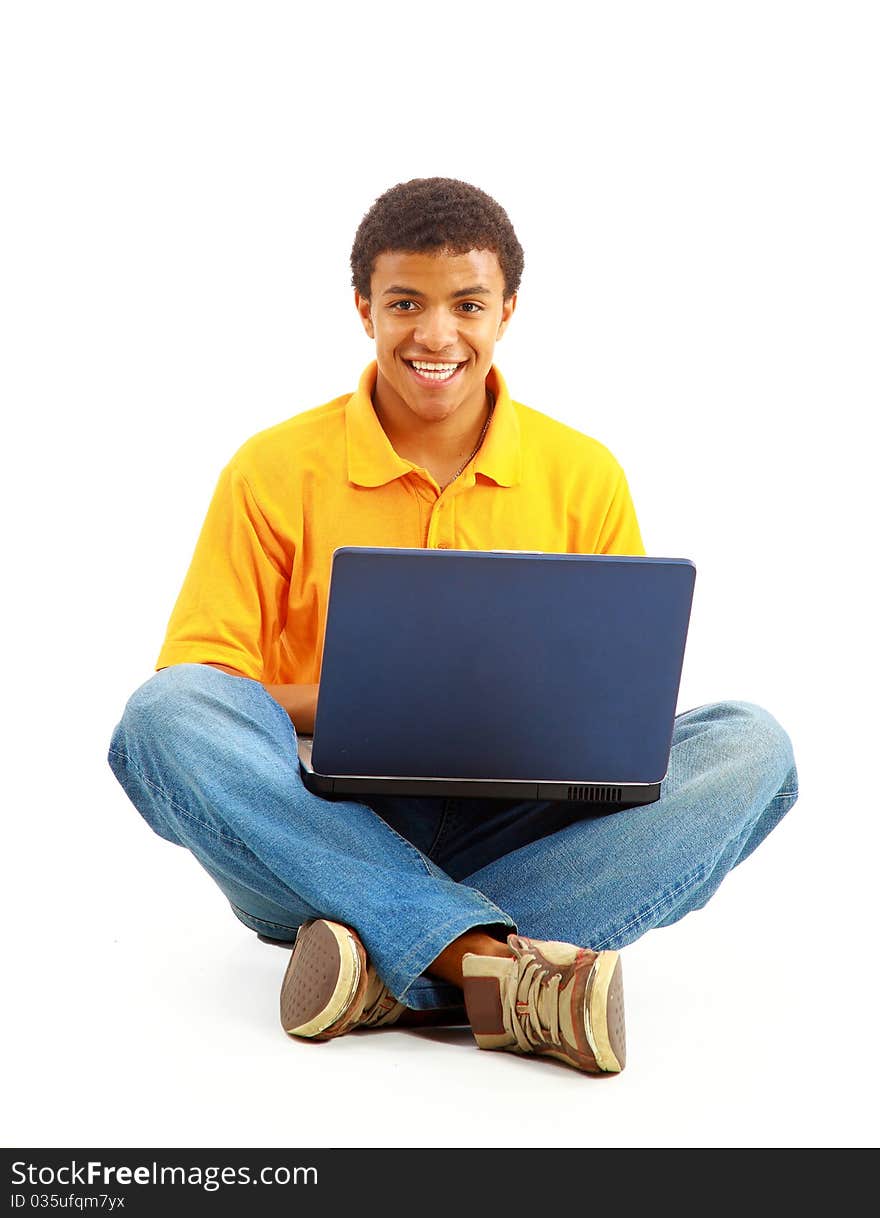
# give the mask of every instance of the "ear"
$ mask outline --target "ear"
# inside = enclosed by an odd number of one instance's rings
[[[503,302],[502,315],[496,336],[496,341],[502,337],[515,310],[517,299],[517,294],[515,293]]]
[[[355,304],[363,325],[365,331],[369,338],[375,339],[375,334],[371,314],[371,304],[370,300],[364,297],[355,289]]]

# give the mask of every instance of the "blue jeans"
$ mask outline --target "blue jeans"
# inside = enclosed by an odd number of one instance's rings
[[[671,924],[707,902],[730,869],[750,854],[798,798],[797,777],[790,738],[770,713],[748,702],[732,701],[698,707],[676,716],[669,767],[658,802],[601,816],[569,803],[430,797],[323,798],[307,791],[300,777],[295,731],[287,714],[259,683],[199,664],[182,664],[159,671],[133,693],[113,734],[108,761],[129,798],[157,835],[189,849],[222,889],[240,921],[266,936],[292,940],[303,920],[324,916],[356,928],[380,976],[399,1000],[419,1010],[460,1003],[460,991],[424,972],[441,951],[461,934],[476,927],[503,938],[512,930],[535,938],[561,940],[598,949],[624,947],[652,928]]]

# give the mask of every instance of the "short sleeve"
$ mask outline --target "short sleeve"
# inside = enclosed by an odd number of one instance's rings
[[[596,552],[602,554],[634,556],[645,556],[645,550],[634,506],[626,478],[620,470],[604,519],[601,525]]]
[[[257,681],[262,679],[267,659],[277,646],[285,620],[291,558],[264,515],[245,477],[231,462],[220,475],[184,583],[172,613],[156,669],[182,663],[221,663]]]

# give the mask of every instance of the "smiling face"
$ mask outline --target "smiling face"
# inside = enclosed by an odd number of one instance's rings
[[[492,365],[495,344],[504,332],[515,307],[516,295],[504,300],[504,279],[496,253],[484,250],[472,250],[464,254],[387,252],[377,256],[371,280],[371,300],[355,292],[355,301],[367,335],[375,340],[378,371],[373,404],[395,428],[409,429],[459,416],[459,422],[467,427],[485,407],[485,378]]]

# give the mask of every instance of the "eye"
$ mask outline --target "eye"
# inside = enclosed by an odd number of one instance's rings
[[[483,306],[474,301],[464,301],[460,307],[470,313],[478,313],[483,311]]]
[[[415,301],[405,299],[398,301],[392,302],[389,308],[393,311],[402,311],[400,312],[411,311],[408,309],[402,308],[401,306],[411,305],[415,308]]]

